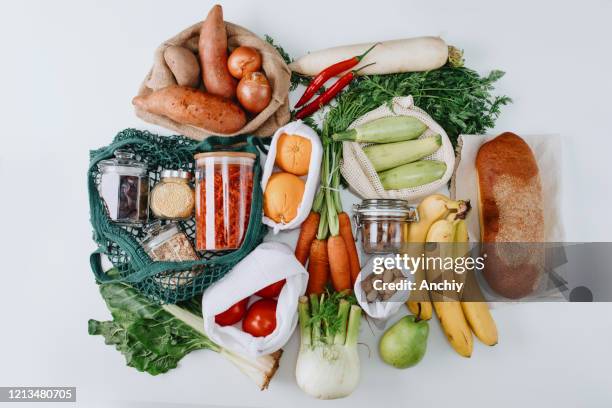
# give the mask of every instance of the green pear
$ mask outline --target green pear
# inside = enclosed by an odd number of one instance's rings
[[[418,319],[414,316],[410,315],[402,318],[398,321],[385,332],[381,338],[379,345],[379,350],[382,360],[391,365],[397,368],[407,368],[418,364],[424,356],[426,351],[429,328],[427,321]]]

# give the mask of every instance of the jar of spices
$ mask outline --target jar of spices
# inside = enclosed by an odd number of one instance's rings
[[[151,210],[156,217],[160,219],[177,220],[186,219],[192,216],[195,204],[194,192],[190,185],[192,175],[190,172],[182,170],[162,170],[160,177],[160,182],[156,184],[151,192],[150,203]]]
[[[253,168],[256,157],[255,153],[222,151],[220,152],[201,153],[195,155],[196,167],[196,209],[195,213],[196,225],[196,249],[201,250],[216,251],[221,250],[238,249],[242,243],[248,226],[251,207],[253,183]]]
[[[152,260],[157,261],[167,261],[176,262],[198,260],[199,258],[194,250],[192,245],[188,238],[179,228],[175,223],[169,223],[162,226],[162,222],[158,220],[146,226],[145,231],[146,235],[142,242],[142,247]],[[183,285],[191,282],[192,278],[197,275],[198,270],[190,270],[186,271],[170,272],[154,277],[154,279],[165,287]]]
[[[370,254],[374,254],[395,253],[401,250],[402,244],[406,242],[406,237],[407,225],[418,220],[416,208],[409,205],[407,201],[396,199],[366,199],[360,204],[353,205],[353,215],[357,228],[357,235],[360,235],[364,252]]]
[[[148,213],[148,205],[149,183],[147,164],[136,160],[133,153],[121,150],[116,150],[114,159],[105,160],[98,162],[98,168],[100,172],[100,178],[99,191],[111,220],[123,224],[141,224],[147,221]]]

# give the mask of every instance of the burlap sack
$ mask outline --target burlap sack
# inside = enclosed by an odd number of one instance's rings
[[[454,173],[455,157],[452,145],[444,129],[425,112],[414,105],[412,96],[398,97],[393,99],[390,107],[386,104],[362,116],[352,123],[349,128],[353,128],[379,118],[399,115],[414,116],[429,127],[420,138],[428,137],[438,133],[441,137],[442,145],[436,152],[424,159],[436,160],[445,162],[447,166],[446,171],[440,179],[422,186],[398,190],[385,190],[378,175],[365,154],[362,147],[368,145],[355,142],[343,142],[343,158],[341,168],[341,172],[352,190],[363,199],[386,198],[401,199],[413,201],[433,193],[445,185]]]
[[[228,46],[231,50],[242,45],[253,47],[259,51],[262,57],[262,67],[269,81],[273,91],[272,99],[269,105],[256,116],[251,118],[243,128],[234,133],[223,135],[228,136],[240,134],[253,134],[259,136],[271,136],[277,128],[287,123],[290,119],[288,95],[291,72],[275,48],[251,32],[240,26],[227,22],[225,23],[228,39]],[[157,90],[177,83],[164,58],[164,52],[167,47],[174,45],[182,46],[189,49],[197,54],[200,28],[202,21],[188,28],[160,45],[155,52],[153,65],[140,87],[138,95],[143,96]],[[166,117],[148,112],[142,109],[135,108],[136,115],[144,121],[170,129],[197,140],[201,140],[215,133],[206,129],[178,123]]]

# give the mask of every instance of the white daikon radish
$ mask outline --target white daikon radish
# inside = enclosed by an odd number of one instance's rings
[[[374,64],[358,72],[359,75],[374,74],[385,74],[407,72],[415,72],[431,70],[439,68],[447,62],[449,56],[448,46],[442,38],[429,36],[380,42],[368,55],[367,54],[355,69],[368,64]],[[303,75],[314,76],[332,64],[361,54],[375,43],[364,43],[355,45],[341,46],[313,52],[301,57],[289,65],[291,70]]]

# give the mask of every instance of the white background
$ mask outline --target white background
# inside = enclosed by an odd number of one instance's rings
[[[149,128],[134,116],[130,102],[151,63],[155,46],[205,16],[212,3],[205,1],[106,1],[4,1],[0,7],[0,36],[2,44],[0,107],[3,129],[0,153],[1,274],[0,385],[77,385],[79,400],[84,406],[106,401],[200,404],[216,406],[321,406],[298,390],[293,375],[297,342],[295,336],[286,349],[279,372],[266,392],[259,392],[247,378],[212,352],[200,351],[189,355],[170,373],[156,378],[126,367],[122,356],[99,338],[87,336],[87,318],[105,319],[108,315],[88,267],[88,253],[93,250],[86,189],[87,150],[108,144],[117,131],[127,127]],[[495,131],[511,130],[520,133],[560,133],[564,138],[563,177],[566,232],[569,241],[611,241],[609,209],[612,198],[610,183],[612,56],[610,51],[612,2],[606,0],[560,1],[337,1],[244,1],[225,1],[225,18],[261,34],[270,34],[295,57],[307,51],[340,44],[434,34],[466,50],[467,65],[484,73],[497,67],[508,72],[496,89],[512,97],[515,103],[504,109]],[[462,359],[449,347],[436,321],[432,321],[427,355],[417,367],[401,371],[383,365],[377,355],[375,337],[364,323],[360,351],[362,364],[361,385],[350,398],[334,402],[334,406],[500,406],[609,407],[612,403],[611,343],[612,339],[612,304],[529,304],[505,307],[494,311],[500,334],[500,344],[490,349],[476,342],[472,359]]]

